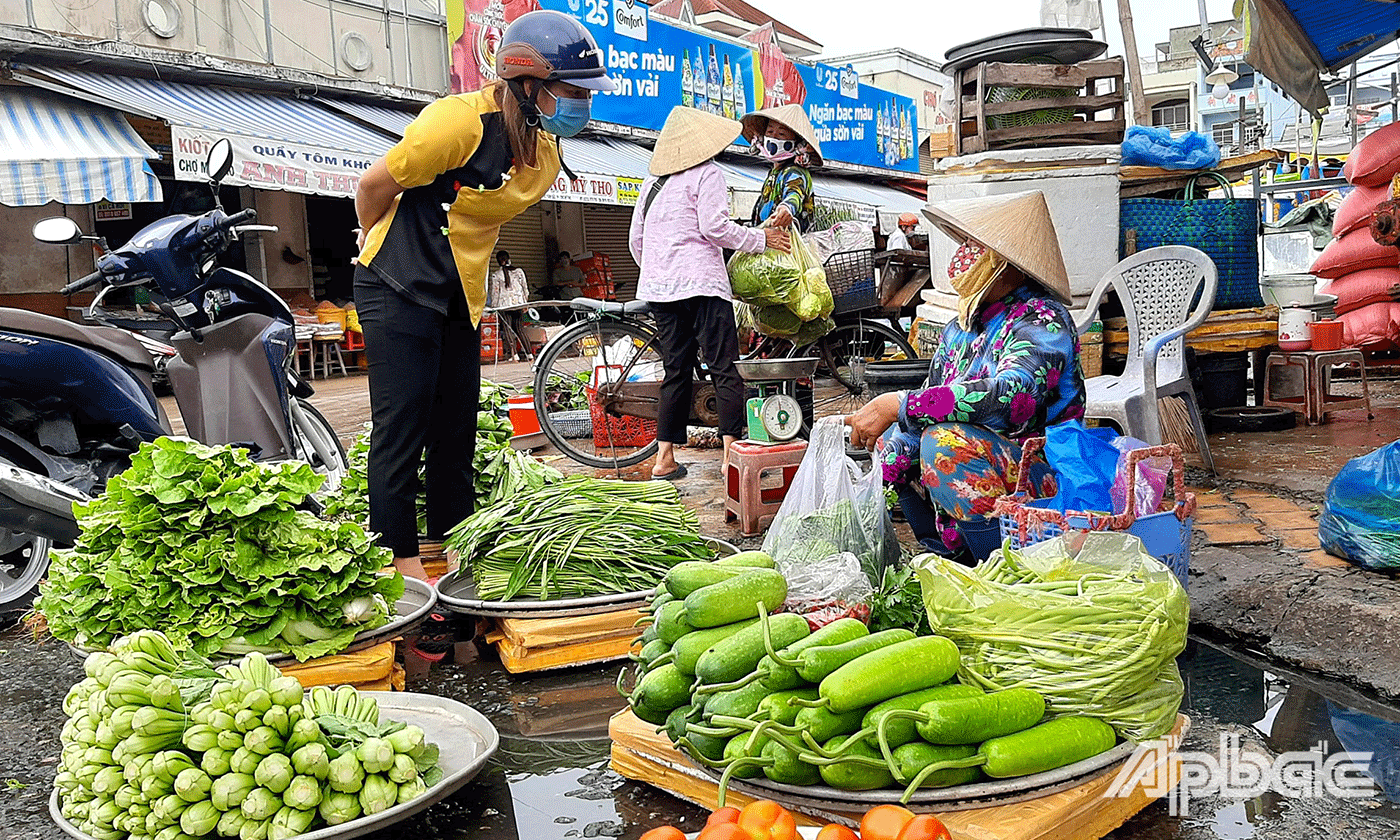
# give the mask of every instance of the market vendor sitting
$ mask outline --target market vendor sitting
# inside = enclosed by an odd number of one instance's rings
[[[1023,439],[1043,434],[1047,426],[1083,417],[1085,395],[1075,327],[1066,307],[1071,298],[1067,274],[1044,195],[1036,191],[927,206],[924,212],[931,222],[961,244],[947,270],[959,298],[959,314],[943,330],[924,389],[880,395],[848,419],[853,445],[876,450],[886,481],[895,486],[909,524],[925,549],[966,561],[984,558],[1000,543],[997,520],[990,514],[997,498],[1015,492]],[[1042,458],[1032,465],[1032,490],[1038,495],[1053,495],[1053,480]]]

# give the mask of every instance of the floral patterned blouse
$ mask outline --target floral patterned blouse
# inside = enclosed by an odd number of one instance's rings
[[[792,214],[799,234],[809,232],[815,212],[815,196],[812,177],[808,168],[792,163],[786,163],[773,168],[765,179],[753,211],[752,224],[758,226],[768,219],[780,205],[786,205]]]
[[[911,430],[938,423],[957,422],[978,425],[1015,440],[1040,435],[1048,425],[1083,417],[1085,396],[1077,335],[1067,308],[1030,285],[1024,285],[1002,299],[982,308],[971,331],[962,329],[956,318],[946,326],[930,365],[929,388],[908,392],[901,398],[900,425]]]

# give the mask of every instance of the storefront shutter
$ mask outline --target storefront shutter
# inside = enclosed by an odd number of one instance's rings
[[[629,237],[632,207],[593,206],[586,207],[583,214],[585,246],[592,252],[608,254],[619,301],[635,299],[639,274],[639,268],[630,256]]]
[[[533,296],[533,292],[549,282],[542,223],[543,217],[539,205],[527,209],[502,227],[494,250],[504,249],[509,252],[513,264],[525,272]],[[494,251],[490,267],[495,268]]]

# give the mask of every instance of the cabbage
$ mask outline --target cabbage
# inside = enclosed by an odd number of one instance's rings
[[[785,338],[791,338],[797,335],[802,326],[802,320],[786,306],[778,306],[771,305],[759,307],[755,313],[756,326],[761,334]]]
[[[830,317],[823,317],[812,321],[801,324],[793,340],[796,346],[801,347],[816,341],[834,329],[836,324]]]
[[[804,271],[800,277],[801,293],[789,305],[792,311],[804,322],[812,321],[830,315],[834,307],[834,300],[826,282],[825,271],[819,267],[814,267]]]
[[[731,285],[736,297],[745,302],[757,305],[778,305],[790,303],[801,294],[801,269],[793,255],[774,250],[767,250],[759,254],[736,253],[728,263]]]

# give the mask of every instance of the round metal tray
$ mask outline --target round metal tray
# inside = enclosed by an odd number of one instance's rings
[[[443,608],[452,612],[498,618],[531,619],[590,615],[611,612],[645,604],[654,592],[650,589],[633,592],[542,601],[538,600],[486,601],[476,597],[476,585],[473,579],[459,569],[449,573],[438,580],[436,587],[438,601]],[[722,557],[738,553],[737,546],[716,538],[706,538],[706,542]]]
[[[427,739],[439,746],[442,779],[417,798],[374,815],[361,817],[338,826],[325,827],[297,836],[297,840],[345,840],[374,832],[421,812],[459,790],[476,776],[499,747],[499,734],[493,725],[480,713],[465,704],[443,697],[413,693],[368,691],[362,693],[375,699],[384,717],[419,726],[423,729]],[[79,840],[95,840],[62,817],[59,807],[58,791],[53,789],[49,802],[50,815],[63,832]]]
[[[798,357],[794,358],[750,360],[741,360],[734,362],[742,379],[746,381],[772,381],[801,379],[811,377],[814,373],[819,360],[815,357]]]
[[[363,649],[411,631],[424,621],[439,601],[437,591],[427,583],[416,578],[404,577],[405,588],[403,596],[395,602],[395,614],[388,623],[356,635],[351,645],[340,653],[346,653]],[[68,648],[80,661],[98,650],[68,643]],[[289,654],[278,653],[268,655],[267,659],[274,664],[294,662],[296,658]],[[215,665],[236,661],[240,656],[221,656],[217,653],[209,658]]]
[[[1136,743],[1124,742],[1097,756],[1043,773],[1008,779],[995,779],[953,787],[921,789],[914,794],[907,806],[914,810],[933,807],[943,811],[975,809],[1030,800],[1075,787],[1094,777],[1109,772],[1128,757],[1137,747]],[[867,808],[882,804],[899,804],[903,791],[900,787],[866,791],[847,791],[820,785],[798,786],[775,783],[761,777],[757,779],[731,780],[728,789],[753,797],[771,799],[786,807],[807,811],[816,810]],[[721,774],[703,766],[701,771],[718,780]]]

